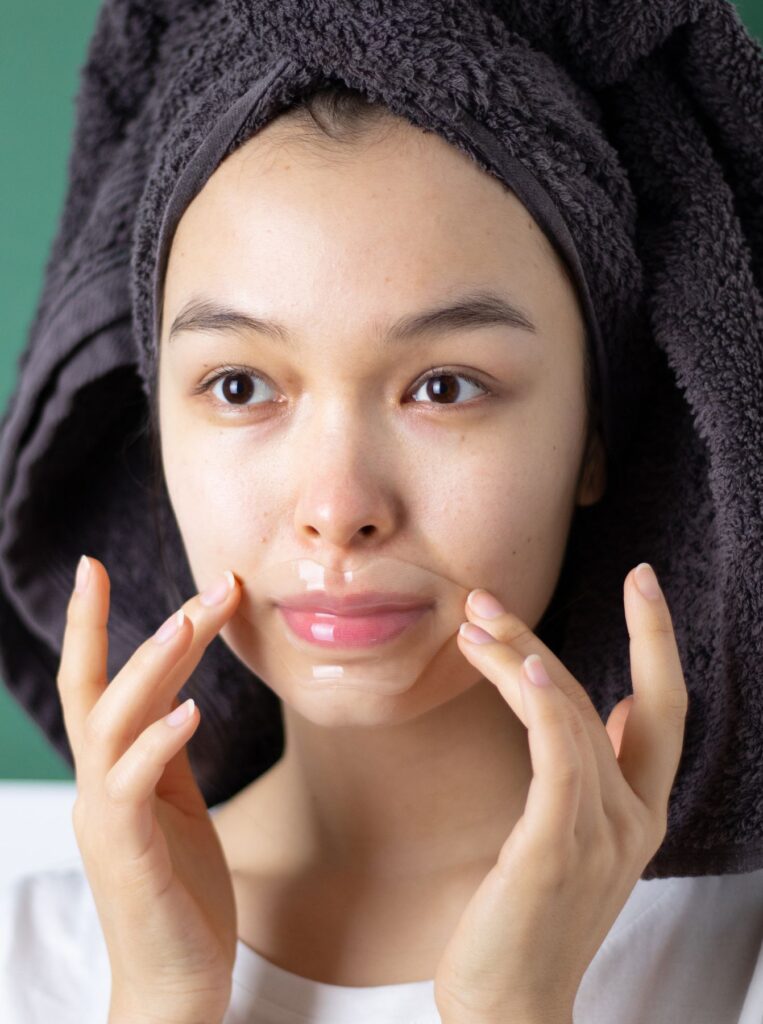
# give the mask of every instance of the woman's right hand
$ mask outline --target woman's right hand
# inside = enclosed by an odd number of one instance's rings
[[[110,1020],[223,1021],[230,1000],[237,941],[236,909],[230,871],[204,799],[191,770],[186,745],[201,720],[196,706],[183,724],[171,728],[164,716],[179,703],[176,697],[211,641],[237,608],[242,590],[230,571],[218,581],[228,586],[220,602],[206,606],[198,594],[182,605],[183,620],[176,633],[162,644],[149,637],[109,684],[107,672],[110,579],[103,564],[92,557],[85,590],[71,592],[57,680],[66,730],[75,761],[77,794],[71,819],[106,942],[112,974]]]

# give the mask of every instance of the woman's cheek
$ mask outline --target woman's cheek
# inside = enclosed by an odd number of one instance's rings
[[[170,446],[165,449],[164,471],[170,500],[194,578],[198,585],[221,569],[230,568],[236,571],[242,552],[250,552],[253,546],[249,539],[258,528],[256,517],[258,508],[267,507],[267,497],[257,490],[239,465],[227,462],[218,448],[215,456],[205,452],[203,446],[195,446],[192,454],[188,453],[189,444],[183,444],[183,450],[175,453]]]

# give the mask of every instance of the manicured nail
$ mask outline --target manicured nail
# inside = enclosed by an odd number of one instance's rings
[[[532,683],[537,686],[546,686],[551,685],[551,680],[547,672],[543,662],[539,655],[534,653],[528,656],[523,663],[525,671]]]
[[[459,628],[459,632],[464,638],[473,643],[482,644],[491,642],[495,642],[495,638],[478,626],[470,622],[463,622]]]
[[[84,593],[90,577],[91,568],[89,559],[83,554],[80,559],[76,570],[75,589],[77,593]]]
[[[156,632],[154,636],[155,643],[162,644],[167,642],[176,634],[183,624],[185,616],[183,611],[179,610],[171,615]]]
[[[476,589],[471,592],[468,597],[468,603],[474,612],[481,617],[487,619],[492,619],[504,614],[505,610],[499,601],[487,591],[483,589]]]
[[[185,702],[176,708],[165,717],[166,723],[172,727],[176,727],[185,723],[191,716],[194,709],[195,703],[193,698],[188,698]]]
[[[639,564],[636,568],[635,573],[635,577],[638,588],[645,597],[651,600],[655,600],[661,597],[661,591],[654,571],[649,563],[644,562]]]
[[[213,583],[200,594],[200,600],[203,605],[208,606],[212,606],[223,602],[233,588],[235,583],[233,574],[230,570],[226,570],[222,577],[217,580]]]

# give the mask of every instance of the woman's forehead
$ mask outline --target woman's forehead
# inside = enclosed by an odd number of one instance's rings
[[[490,288],[513,293],[516,301],[530,305],[551,298],[553,308],[577,303],[563,264],[530,213],[512,192],[443,140],[416,134],[416,144],[402,148],[397,141],[380,141],[375,149],[359,148],[353,161],[317,162],[297,145],[275,157],[268,143],[235,162],[238,152],[221,165],[186,210],[173,239],[167,271],[165,304],[172,318],[193,295],[201,292],[230,303],[236,293],[270,295],[277,305],[298,305],[300,295],[338,306],[350,299],[354,308],[377,299],[381,309],[388,310],[391,292],[399,300],[397,314],[432,303],[447,293]]]

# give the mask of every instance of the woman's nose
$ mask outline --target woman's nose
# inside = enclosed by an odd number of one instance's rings
[[[367,446],[354,443],[345,435],[344,440],[318,452],[312,457],[305,455],[296,470],[294,482],[294,530],[307,542],[320,542],[342,548],[375,537],[377,543],[393,531],[400,513],[401,502],[390,469],[383,456],[371,452]],[[330,439],[323,437],[320,443],[330,445]]]
[[[332,547],[345,548],[375,538],[377,543],[395,529],[395,519],[390,496],[383,493],[381,487],[372,487],[346,478],[342,480],[317,480],[308,484],[300,493],[295,504],[294,519],[295,532],[306,542],[320,542]]]

